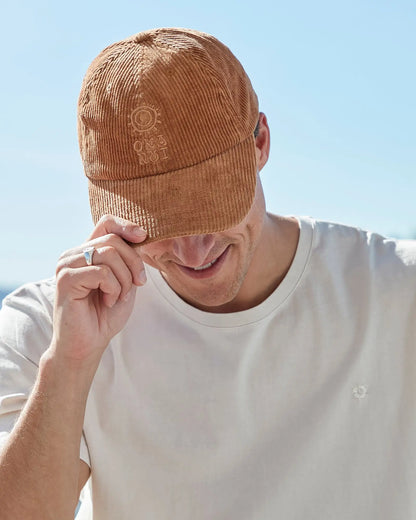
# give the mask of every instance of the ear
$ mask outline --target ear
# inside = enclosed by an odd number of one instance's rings
[[[260,112],[259,117],[259,131],[257,137],[255,138],[256,152],[257,166],[257,170],[260,171],[266,163],[268,159],[269,155],[270,147],[270,131],[268,126],[267,119],[264,113]]]

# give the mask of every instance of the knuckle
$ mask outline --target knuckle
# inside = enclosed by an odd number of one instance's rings
[[[114,259],[118,254],[116,249],[110,244],[97,249],[97,251],[98,253],[103,256],[107,258]]]
[[[71,278],[71,270],[67,267],[63,267],[57,272],[56,281],[56,286],[60,288],[67,287]]]
[[[124,247],[123,246],[124,241],[121,236],[116,233],[109,233],[103,237],[103,246],[111,246],[111,247],[116,249],[117,251]]]
[[[125,274],[124,272],[122,282],[124,287],[129,288],[131,287],[133,281],[133,277],[131,272],[129,271],[131,270],[126,270]]]
[[[110,214],[104,214],[99,220],[97,223],[97,226],[103,224],[107,223],[114,220],[114,217]]]
[[[101,247],[96,247],[93,253],[93,257],[92,266],[97,267],[99,264],[100,268],[108,259],[107,249],[109,249],[105,246],[99,246]]]
[[[101,264],[98,268],[98,266],[95,266],[96,270],[100,272],[103,276],[108,277],[112,274],[112,272],[109,266],[105,264]]]
[[[119,234],[113,232],[108,235],[109,239],[109,240],[119,243],[121,239],[122,240]]]
[[[60,276],[59,275],[62,270],[66,265],[65,260],[60,258],[57,263],[55,272],[56,276]]]
[[[76,262],[77,256],[76,258],[75,254],[71,255],[71,253],[75,253],[74,250],[70,250],[61,255],[58,260],[55,273],[58,274],[62,269],[67,268],[71,268]]]
[[[58,259],[58,263],[66,259],[73,254],[74,250],[75,249],[69,249],[64,251],[59,255]]]
[[[115,279],[115,278],[114,274],[112,270],[109,266],[105,264],[100,264],[102,265],[96,266],[96,271],[99,272],[100,276],[104,279],[111,281]]]
[[[113,244],[117,239],[118,237],[119,236],[114,233],[107,233],[103,238],[103,242],[107,244]]]

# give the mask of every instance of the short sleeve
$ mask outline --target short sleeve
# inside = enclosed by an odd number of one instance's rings
[[[55,282],[53,278],[36,283],[27,284],[16,290],[5,298],[0,313],[0,446],[4,444],[30,394],[36,379],[41,356],[49,346],[52,336],[52,329],[53,305],[55,290]],[[86,463],[90,465],[87,446],[83,435],[80,450],[80,456]]]

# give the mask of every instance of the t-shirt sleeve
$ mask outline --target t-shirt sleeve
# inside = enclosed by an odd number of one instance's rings
[[[0,315],[0,447],[4,444],[29,396],[36,380],[40,359],[42,355],[49,346],[52,336],[52,321],[55,286],[54,279],[49,279],[41,282],[25,285],[9,295],[4,299]],[[81,437],[80,458],[90,465],[88,450],[84,435]]]

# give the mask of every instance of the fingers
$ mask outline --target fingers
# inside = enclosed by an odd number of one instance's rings
[[[146,282],[146,277],[142,260],[132,248],[118,237],[109,235],[101,239],[102,244],[99,248],[98,240],[90,242],[88,245],[97,244],[96,248],[93,254],[93,267],[101,266],[109,268],[119,283],[121,288],[119,298],[122,300],[130,290],[133,284],[137,286],[142,285]],[[78,248],[72,250],[67,254],[62,255],[58,263],[57,274],[64,268],[79,269],[86,267],[86,261],[82,249]]]
[[[113,307],[116,302],[122,299],[120,297],[122,291],[122,287],[118,280],[110,268],[104,264],[100,266],[92,266],[75,269],[66,267],[61,269],[57,277],[57,286],[61,290],[57,292],[73,300],[81,300],[89,296],[91,292],[97,289],[101,290],[103,302],[109,308]],[[123,298],[126,299],[127,294]]]
[[[132,243],[139,243],[144,241],[147,235],[146,231],[133,222],[111,215],[104,215],[96,225],[89,239],[90,240],[109,234],[115,234]]]
[[[147,281],[143,263],[136,249],[125,241],[136,244],[143,242],[146,237],[146,232],[134,223],[111,215],[106,215],[98,222],[87,243],[64,252],[59,259],[56,271],[57,278],[64,271],[65,276],[75,284],[82,283],[81,292],[86,297],[89,291],[99,288],[103,291],[103,300],[106,305],[114,303],[117,299],[123,301],[131,291],[132,286],[141,286]],[[95,247],[93,255],[93,266],[87,266],[83,251],[87,247]],[[88,284],[84,283],[84,276],[91,275],[91,280]],[[100,287],[96,286],[98,278],[102,281]],[[79,270],[79,277],[75,275],[75,270]],[[116,300],[112,298],[117,294]],[[111,272],[111,277],[107,272]]]
[[[54,310],[54,336],[59,339],[59,345],[71,356],[87,358],[97,352],[101,355],[112,337],[123,328],[134,306],[136,287],[145,283],[144,265],[134,245],[143,242],[147,234],[133,223],[114,217],[105,217],[97,224],[88,242],[63,253],[59,259],[56,271],[56,292]],[[83,250],[88,247],[93,247],[92,265],[87,265]]]

